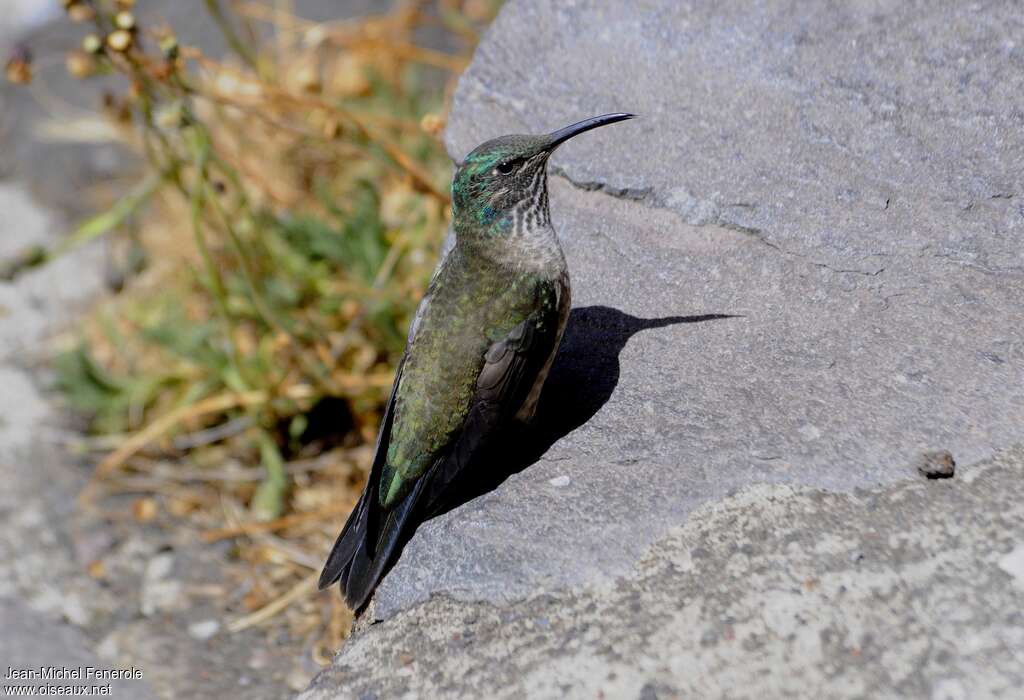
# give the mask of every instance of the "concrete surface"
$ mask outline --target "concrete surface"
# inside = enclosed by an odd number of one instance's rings
[[[1018,592],[994,562],[1012,555],[1018,525],[1005,520],[1020,469],[1019,451],[990,467],[1001,488],[962,483],[963,474],[1024,440],[1024,206],[1023,19],[1015,2],[643,2],[510,0],[460,83],[447,136],[453,158],[500,133],[548,131],[596,113],[631,110],[641,118],[586,134],[566,145],[552,160],[551,208],[572,272],[574,313],[531,434],[482,464],[496,489],[422,526],[378,591],[358,633],[307,697],[477,696],[522,697],[743,697],[770,691],[839,696],[989,697],[1021,681]],[[958,476],[928,483],[915,470],[922,452],[951,452]],[[862,567],[847,559],[862,550],[868,558]]]
[[[303,686],[317,668],[294,642],[268,639],[258,631],[198,639],[189,627],[224,615],[205,589],[221,586],[226,547],[211,547],[198,541],[197,535],[160,518],[145,526],[125,517],[131,498],[104,504],[101,510],[80,509],[78,497],[92,467],[88,460],[71,454],[65,446],[77,436],[67,416],[46,389],[49,379],[45,369],[49,338],[102,292],[104,275],[103,249],[94,246],[22,275],[12,282],[0,282],[0,475],[0,621],[0,666],[5,676],[8,668],[62,667],[139,668],[143,678],[112,684],[112,698],[190,698],[227,697],[244,687],[249,698],[280,698]],[[0,258],[28,245],[51,245],[67,228],[62,215],[31,199],[21,182],[0,182],[0,206],[5,215]],[[79,679],[45,681],[64,688],[82,683]],[[90,573],[99,562],[100,574]]]
[[[124,659],[100,658],[96,637],[89,637],[122,607],[116,594],[85,574],[86,562],[75,557],[78,521],[72,516],[85,475],[81,465],[57,445],[67,433],[65,419],[40,387],[39,362],[44,355],[42,343],[102,288],[102,260],[95,246],[9,282],[0,282],[0,469],[4,485],[0,495],[0,659],[5,677],[9,667],[23,670],[51,666],[74,669],[83,667],[120,668]],[[5,258],[29,245],[52,245],[65,226],[58,214],[33,201],[22,183],[0,181],[0,200],[5,222],[0,247],[0,258]],[[124,681],[112,684],[112,697],[155,697],[149,679]],[[85,678],[35,681],[52,686],[92,685]],[[1,685],[21,685],[16,679]]]
[[[75,696],[104,693],[112,698],[137,698],[141,700],[152,700],[158,697],[144,680],[132,677],[112,679],[100,676],[113,668],[98,657],[86,651],[89,645],[88,640],[74,628],[57,623],[24,607],[20,602],[0,598],[0,617],[4,624],[4,634],[0,636],[0,662],[5,680],[0,683],[0,687],[12,689],[12,695],[18,691],[11,687],[34,687],[41,696],[44,686],[57,687],[63,690],[77,686],[90,688]],[[20,671],[39,671],[40,678],[28,679],[24,677],[8,680],[9,669]],[[45,669],[57,669],[59,676],[47,678]],[[109,685],[109,692],[100,689]]]

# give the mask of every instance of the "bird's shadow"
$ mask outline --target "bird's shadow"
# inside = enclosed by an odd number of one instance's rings
[[[461,477],[451,484],[444,502],[430,514],[436,517],[496,488],[508,478],[536,462],[557,441],[590,420],[612,396],[620,377],[620,354],[631,337],[641,331],[683,324],[693,324],[735,317],[728,314],[710,314],[643,319],[606,306],[590,306],[572,309],[562,342],[539,401],[536,415],[529,426],[514,426],[495,438],[474,461]]]

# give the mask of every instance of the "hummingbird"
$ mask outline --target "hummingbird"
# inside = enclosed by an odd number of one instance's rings
[[[613,113],[587,119],[545,135],[504,135],[477,146],[456,169],[452,184],[453,247],[443,256],[414,317],[381,422],[373,463],[365,489],[332,548],[319,580],[321,591],[338,581],[347,604],[358,612],[364,607],[395,556],[402,538],[443,503],[457,477],[472,465],[473,458],[503,427],[531,421],[570,313],[570,281],[564,254],[550,220],[546,165],[552,153],[564,142],[586,131],[632,118],[629,113]]]

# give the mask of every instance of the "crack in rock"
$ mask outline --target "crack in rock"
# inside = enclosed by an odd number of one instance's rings
[[[828,263],[809,260],[807,255],[787,249],[770,240],[764,229],[743,224],[726,217],[720,206],[711,200],[698,198],[679,187],[665,198],[656,196],[653,187],[619,187],[598,180],[581,181],[572,177],[561,168],[553,168],[553,172],[577,189],[586,192],[598,192],[619,199],[635,202],[672,213],[684,223],[696,227],[714,226],[739,233],[752,238],[769,248],[784,255],[801,259],[814,266],[826,269],[838,274],[855,274],[865,276],[876,276],[885,271],[884,267],[872,270],[864,270],[834,267]],[[740,202],[729,206],[747,209],[757,209],[756,203]],[[637,265],[641,263],[617,249],[627,259]]]

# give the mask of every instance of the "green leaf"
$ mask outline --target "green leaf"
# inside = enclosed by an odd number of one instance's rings
[[[264,431],[260,431],[258,439],[261,458],[261,464],[267,473],[251,500],[250,509],[257,519],[263,521],[271,520],[280,516],[284,507],[284,501],[287,489],[287,480],[285,472],[283,459],[274,440]]]

